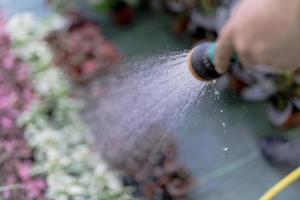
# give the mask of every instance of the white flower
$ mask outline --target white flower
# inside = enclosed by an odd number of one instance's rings
[[[43,34],[44,36],[48,35],[48,33],[52,31],[64,29],[69,23],[69,21],[65,18],[60,15],[56,14],[52,14],[43,24],[42,22],[43,30]]]
[[[105,175],[105,174],[107,170],[108,169],[106,164],[104,163],[99,163],[95,168],[95,175],[97,176],[101,176]]]
[[[90,150],[87,145],[82,145],[84,144],[76,146],[72,152],[71,156],[70,156],[72,159],[74,163],[74,161],[76,162],[84,160],[87,160],[88,159],[90,154]]]
[[[36,91],[43,96],[59,96],[65,94],[69,91],[70,87],[69,83],[67,81],[63,75],[62,71],[55,67],[52,67],[40,73],[36,74],[33,81]]]
[[[38,24],[31,13],[23,13],[21,14],[17,14],[15,15],[8,21],[7,28],[10,33],[10,36],[14,41],[19,42],[29,41],[37,37],[39,33],[38,32]]]
[[[120,182],[115,175],[111,173],[107,173],[105,179],[106,177],[107,185],[111,190],[115,192],[119,192],[122,191],[122,186]]]
[[[69,200],[70,196],[73,196],[80,195],[84,195],[85,191],[86,190],[82,187],[78,186],[76,179],[72,176],[60,171],[52,173],[47,177],[47,180],[49,188],[47,195],[50,199],[58,199],[58,200],[62,199],[66,196]]]
[[[56,148],[60,143],[60,139],[61,139],[55,130],[48,128],[45,127],[45,128],[35,134],[35,136],[31,138],[31,144],[35,146],[42,146],[45,148]]]
[[[9,20],[7,25],[7,29],[10,33],[11,38],[17,43],[21,43],[39,40],[41,40],[46,36],[52,31],[56,30],[61,29],[67,25],[68,21],[61,16],[56,14],[51,16],[44,22],[38,21],[36,17],[31,13],[19,13],[21,14],[16,14]]]
[[[47,43],[43,41],[36,41],[28,43],[21,48],[17,49],[16,51],[19,56],[28,63],[29,63],[32,68],[33,73],[39,72],[40,71],[48,67],[49,63],[51,63],[53,59],[53,57],[52,52],[51,52]]]
[[[70,195],[74,196],[83,195],[85,191],[84,188],[81,187],[77,185],[73,185],[69,187],[68,190]]]
[[[66,155],[67,156],[59,155],[60,156],[59,160],[59,164],[63,167],[67,167],[71,166],[72,162],[72,160]]]

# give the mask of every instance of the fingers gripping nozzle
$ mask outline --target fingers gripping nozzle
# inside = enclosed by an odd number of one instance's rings
[[[188,64],[190,72],[192,73],[194,77],[202,81],[211,81],[217,79],[223,75],[219,74],[216,70],[214,62],[215,58],[216,43],[206,42],[204,42],[194,47],[190,53],[188,57]],[[236,62],[237,59],[235,55],[232,59],[232,62]]]

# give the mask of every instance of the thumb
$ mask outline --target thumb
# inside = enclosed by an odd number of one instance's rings
[[[228,69],[231,63],[231,59],[234,55],[234,49],[231,31],[228,31],[228,28],[225,28],[222,32],[216,44],[217,45],[216,49],[216,53],[215,60],[216,71],[221,74],[225,73]]]

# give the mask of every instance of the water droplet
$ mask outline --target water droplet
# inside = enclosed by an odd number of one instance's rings
[[[225,112],[223,111],[225,110],[220,110],[221,113]]]
[[[128,135],[137,129],[141,132],[147,127],[155,122],[163,122],[165,126],[177,127],[188,113],[189,108],[196,100],[200,105],[202,101],[198,94],[204,95],[205,88],[205,84],[193,78],[188,70],[186,60],[182,55],[173,57],[164,56],[156,62],[154,58],[148,62],[143,62],[133,65],[138,68],[132,73],[128,73],[121,77],[116,77],[114,82],[108,86],[107,94],[101,98],[101,103],[97,109],[97,113],[105,113],[99,117],[101,123],[97,124],[97,128],[100,127],[107,132],[117,133],[122,127],[122,132]],[[215,107],[213,109],[219,113],[219,108]],[[219,124],[223,123],[220,120]]]
[[[229,148],[225,146],[226,147],[223,147],[224,152],[225,151],[228,151],[229,149]]]
[[[226,123],[224,122],[222,122],[222,126],[225,127],[226,127]]]

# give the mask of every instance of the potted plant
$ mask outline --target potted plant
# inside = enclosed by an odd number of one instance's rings
[[[198,2],[200,9],[201,13],[205,15],[213,15],[215,12],[218,5],[220,4],[219,1],[215,0],[202,0],[198,1]]]
[[[96,11],[99,12],[110,12],[113,20],[115,24],[122,26],[131,24],[135,16],[134,7],[138,5],[139,1],[137,0],[99,0],[95,2],[93,6]]]
[[[85,84],[104,74],[112,72],[121,61],[121,56],[116,46],[105,38],[100,30],[98,25],[91,21],[83,17],[79,13],[69,14],[69,21],[70,23],[68,29],[64,29],[59,31],[55,31],[48,35],[47,41],[53,49],[54,55],[54,63],[57,65],[62,67],[70,76],[74,82],[81,84]]]
[[[288,129],[292,128],[300,124],[300,72],[298,71],[292,73],[290,72],[278,74],[265,73],[261,71],[252,69],[248,70],[239,64],[232,66],[230,73],[229,87],[235,91],[241,94],[243,99],[249,101],[263,101],[267,102],[267,114],[271,123],[276,126],[281,128]]]

